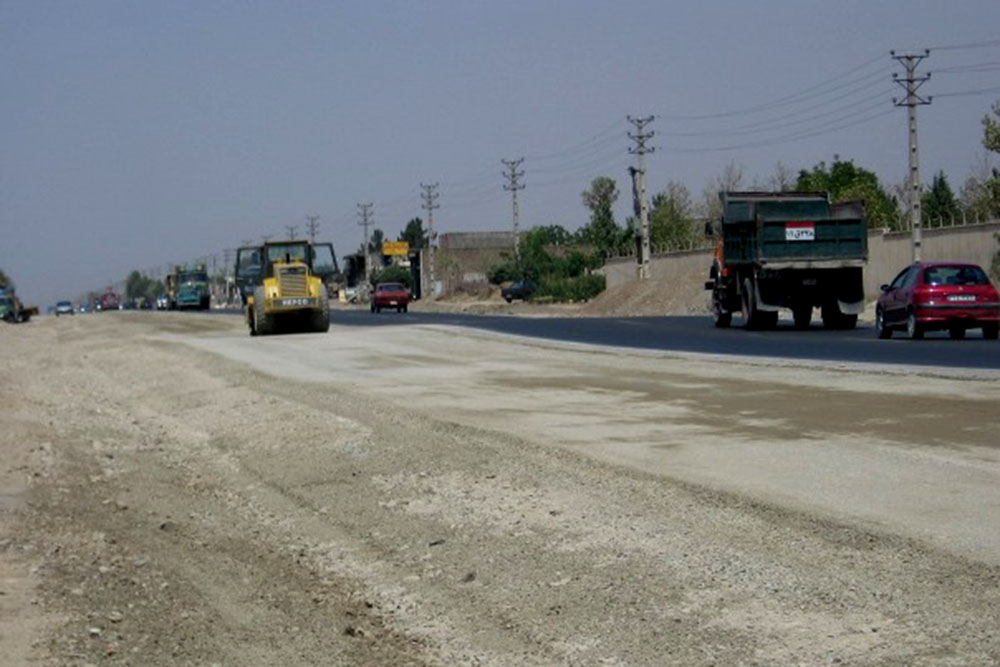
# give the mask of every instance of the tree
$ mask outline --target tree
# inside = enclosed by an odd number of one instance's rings
[[[0,270],[0,286],[6,286],[10,284],[10,280],[1,268]]]
[[[376,284],[388,282],[398,282],[403,284],[408,288],[412,287],[412,279],[411,272],[405,267],[397,265],[393,265],[384,268],[375,275],[372,281]]]
[[[983,117],[982,122],[984,129],[984,136],[983,143],[985,148],[990,151],[1000,153],[1000,100],[993,105],[991,109],[996,119],[990,117],[989,114]]]
[[[743,167],[731,161],[724,169],[722,174],[711,181],[702,192],[703,202],[703,215],[712,221],[720,218],[722,213],[721,204],[719,197],[719,192],[730,191],[738,191],[743,188],[744,172]]]
[[[796,191],[821,191],[828,192],[832,203],[860,200],[864,201],[868,225],[874,228],[895,227],[897,223],[896,209],[893,201],[882,187],[875,173],[857,166],[850,160],[845,161],[835,158],[834,162],[827,169],[826,162],[821,162],[811,170],[800,170],[796,186]]]
[[[611,178],[604,176],[599,176],[592,180],[590,188],[582,193],[583,204],[591,211],[590,222],[580,230],[580,239],[594,246],[597,251],[606,255],[616,248],[619,241],[620,228],[615,221],[612,207],[619,195],[616,182]]]
[[[398,240],[408,242],[411,250],[422,250],[427,244],[427,233],[423,228],[422,218],[416,217],[410,220],[402,232],[398,235]]]
[[[382,246],[384,239],[384,233],[380,228],[374,228],[372,234],[369,240],[369,252],[375,254],[380,255],[382,250]]]
[[[987,114],[982,120],[984,131],[983,145],[989,152],[1000,153],[1000,100],[991,107],[992,112],[997,118],[992,118]],[[989,178],[983,182],[983,187],[988,200],[991,213],[996,214],[1000,211],[1000,171],[994,168]]]
[[[530,231],[537,234],[540,241],[543,245],[554,246],[562,246],[569,245],[573,240],[573,235],[561,225],[555,224],[544,226],[537,226]]]
[[[933,178],[931,186],[922,197],[922,208],[925,219],[932,225],[936,221],[951,221],[956,217],[960,217],[960,210],[943,171],[939,171]]]
[[[670,181],[664,190],[653,196],[649,216],[651,241],[654,246],[666,246],[674,248],[686,246],[691,240],[693,233],[692,219],[694,218],[694,210],[689,190],[681,183]]]

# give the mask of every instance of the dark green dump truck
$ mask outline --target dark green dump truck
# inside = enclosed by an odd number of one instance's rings
[[[790,310],[797,328],[809,327],[814,307],[820,309],[825,328],[854,328],[864,307],[863,270],[867,260],[867,229],[863,204],[859,202],[831,204],[826,193],[721,192],[723,212],[719,227],[710,226],[710,231],[719,235],[709,281],[704,286],[712,292],[712,308],[716,326],[729,327],[734,312],[742,312],[746,329],[774,328],[781,308]]]

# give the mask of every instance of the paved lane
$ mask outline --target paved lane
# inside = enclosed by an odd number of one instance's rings
[[[730,329],[715,329],[708,317],[688,316],[624,318],[549,318],[416,312],[371,314],[367,311],[335,311],[333,321],[336,326],[404,326],[418,324],[438,324],[479,328],[503,333],[582,343],[662,350],[802,359],[889,364],[904,364],[982,369],[1000,369],[1000,342],[983,340],[978,331],[969,332],[967,340],[950,340],[946,333],[931,334],[923,341],[906,340],[900,334],[888,341],[877,339],[871,327],[861,327],[852,331],[827,331],[817,325],[806,331],[795,330],[789,321],[773,331],[749,332],[737,327]]]

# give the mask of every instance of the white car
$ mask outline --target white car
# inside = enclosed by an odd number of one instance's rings
[[[73,316],[74,310],[72,303],[69,301],[60,301],[56,304],[55,311],[56,316],[68,314]]]

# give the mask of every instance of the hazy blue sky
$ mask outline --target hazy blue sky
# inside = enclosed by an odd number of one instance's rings
[[[341,257],[362,243],[355,203],[374,202],[374,222],[392,239],[420,209],[419,182],[441,182],[438,232],[510,229],[510,198],[502,189],[500,159],[526,156],[521,225],[558,223],[574,230],[588,219],[579,194],[597,174],[618,179],[620,222],[629,210],[627,114],[655,114],[656,151],[648,160],[650,194],[674,180],[686,184],[696,197],[730,162],[742,167],[749,182],[769,178],[779,161],[796,170],[839,155],[877,172],[888,187],[906,176],[906,110],[893,108],[889,98],[900,95],[889,50],[933,48],[921,71],[936,72],[922,91],[939,97],[920,111],[921,167],[925,182],[943,168],[956,192],[983,156],[980,119],[1000,96],[1000,2],[993,0],[603,2],[585,1],[272,2],[0,0],[0,267],[14,277],[25,299],[44,305],[123,279],[131,268],[152,269],[222,251],[296,223],[302,231],[307,213],[320,215],[321,236],[332,240]]]

